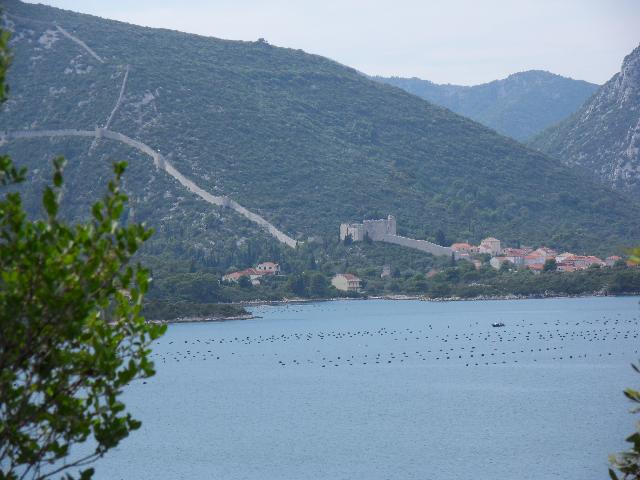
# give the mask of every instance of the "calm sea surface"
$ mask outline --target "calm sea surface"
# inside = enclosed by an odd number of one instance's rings
[[[640,383],[628,364],[640,358],[640,314],[637,297],[434,303],[414,301],[351,301],[253,308],[258,320],[172,325],[153,350],[158,372],[154,379],[130,385],[125,403],[144,426],[97,464],[96,479],[257,479],[519,479],[595,480],[607,478],[607,454],[625,448],[624,438],[633,430],[634,419],[621,390]],[[491,328],[491,322],[505,322],[505,328]]]

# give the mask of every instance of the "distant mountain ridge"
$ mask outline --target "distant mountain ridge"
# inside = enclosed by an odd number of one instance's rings
[[[599,185],[585,175],[476,123],[400,90],[375,82],[353,69],[326,58],[296,50],[276,47],[263,41],[241,42],[136,26],[14,0],[5,0],[6,22],[12,31],[13,64],[9,72],[10,97],[1,110],[4,149],[31,172],[25,193],[28,207],[37,212],[37,191],[47,179],[51,156],[62,153],[69,159],[64,205],[70,216],[81,216],[108,176],[112,159],[130,161],[124,187],[132,202],[128,217],[145,221],[157,230],[147,251],[158,259],[184,259],[195,271],[200,264],[214,268],[242,263],[233,255],[254,238],[272,241],[262,228],[221,199],[237,202],[293,239],[308,243],[336,242],[341,222],[396,215],[399,235],[432,241],[439,231],[449,239],[476,241],[491,234],[509,243],[544,244],[580,252],[605,253],[618,250],[640,236],[640,208],[623,195]],[[48,135],[31,138],[14,132],[83,131],[83,136]],[[119,133],[140,144],[136,149],[114,139]],[[144,150],[142,143],[162,156],[155,156]],[[167,164],[180,173],[168,176]],[[111,137],[99,134],[108,128]]]
[[[580,80],[576,80],[540,70],[531,70],[513,74],[506,78],[475,86],[463,86],[448,84],[439,84],[417,78],[385,77],[371,77],[378,81],[392,85],[479,122],[505,135],[520,141],[524,141],[575,112],[597,89],[598,85]]]
[[[569,118],[558,125],[551,127],[532,140],[531,145],[569,165],[580,167],[586,172],[609,185],[624,190],[632,192],[640,197],[640,45],[623,60],[620,72],[615,74],[606,84],[602,86],[582,108]]]

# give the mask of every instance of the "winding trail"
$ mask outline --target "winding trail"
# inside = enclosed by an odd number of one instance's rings
[[[84,42],[80,39],[71,34],[66,30],[59,25],[56,25],[56,28],[65,36],[72,41],[78,44],[94,58],[101,63],[104,63],[104,60],[95,52]]]
[[[129,65],[126,65],[126,67],[119,95],[113,108],[103,128],[106,130],[108,130],[118,109],[121,105],[124,94],[129,73]],[[97,146],[99,140],[99,136],[96,136],[89,149],[90,154]]]
[[[97,128],[93,130],[84,130],[72,129],[31,131],[27,130],[5,132],[3,140],[60,137],[84,137],[97,139],[106,138],[126,144],[151,157],[156,168],[162,169],[188,190],[211,204],[230,208],[264,229],[280,242],[290,247],[295,248],[297,244],[296,240],[287,235],[261,216],[249,210],[227,196],[215,196],[201,188],[181,173],[158,152],[146,144],[120,133],[103,128]]]
[[[108,130],[112,122],[116,112],[120,106],[123,98],[124,94],[129,73],[129,65],[126,65],[124,76],[120,91],[116,103],[109,116],[105,124],[104,129]]]

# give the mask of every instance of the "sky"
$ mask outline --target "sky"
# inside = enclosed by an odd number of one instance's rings
[[[566,76],[602,84],[618,71],[624,56],[640,44],[640,0],[326,0],[39,0],[40,3],[140,25],[167,28],[226,39],[249,40],[264,38],[273,45],[301,49],[307,52],[322,55],[371,75],[418,77],[440,83],[473,85],[505,77],[512,73],[534,69],[546,70]]]

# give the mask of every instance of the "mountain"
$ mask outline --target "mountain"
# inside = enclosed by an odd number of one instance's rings
[[[475,122],[392,87],[375,82],[355,70],[328,59],[298,50],[274,47],[263,40],[252,42],[222,40],[168,30],[145,28],[43,6],[8,0],[4,4],[15,59],[9,73],[10,98],[2,108],[3,151],[9,152],[17,162],[30,168],[30,182],[24,187],[28,207],[37,212],[37,193],[48,177],[50,157],[59,153],[68,158],[65,210],[70,217],[82,217],[88,203],[100,193],[113,159],[129,160],[125,186],[132,203],[127,217],[147,221],[157,231],[145,252],[160,263],[184,262],[190,270],[244,266],[257,257],[269,259],[291,249],[272,240],[277,233],[313,246],[336,241],[340,222],[396,215],[399,234],[420,238],[476,241],[491,234],[509,243],[541,244],[594,253],[616,252],[640,238],[639,207],[622,194],[609,190],[579,172]],[[330,254],[317,252],[316,260]]]
[[[504,135],[523,141],[531,137],[575,112],[594,92],[599,87],[589,82],[571,79],[545,71],[532,70],[513,74],[506,78],[475,86],[463,86],[447,84],[437,84],[417,78],[386,77],[371,77],[378,81],[392,85],[485,125]]]
[[[614,187],[640,195],[640,46],[632,51],[623,61],[621,70],[602,86],[582,108],[569,118],[543,132],[531,142],[532,146],[541,150],[569,165],[577,166],[597,178]]]

